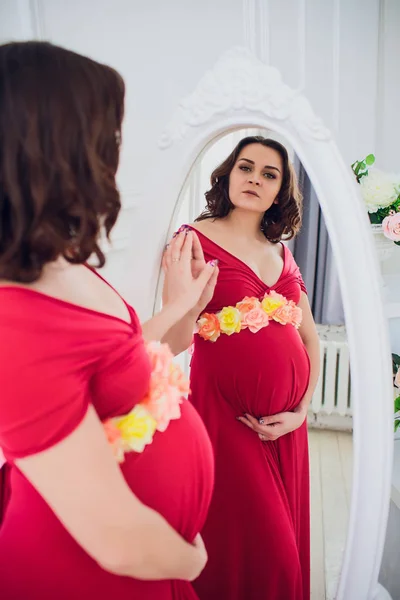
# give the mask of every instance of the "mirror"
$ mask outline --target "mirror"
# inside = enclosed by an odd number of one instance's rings
[[[272,131],[256,128],[236,129],[207,146],[195,162],[178,199],[172,225],[174,232],[183,224],[190,223],[207,207],[204,194],[210,187],[210,175],[216,166],[220,165],[242,139],[248,136],[259,136],[276,140],[284,145],[294,166],[303,196],[303,225],[300,234],[294,239],[285,242],[293,254],[302,271],[320,338],[321,374],[308,412],[308,433],[311,489],[310,507],[311,525],[311,598],[333,600],[336,594],[343,558],[349,519],[352,477],[352,402],[350,380],[350,360],[339,285],[325,224],[318,204],[318,200],[304,168],[288,142],[281,136]],[[191,351],[178,356],[176,360],[186,372],[190,373]],[[161,285],[158,285],[156,311],[161,308]]]
[[[283,84],[278,72],[258,61],[248,50],[235,48],[223,56],[211,71],[204,76],[190,96],[182,100],[177,111],[161,137],[154,161],[159,165],[158,178],[151,190],[151,197],[164,197],[162,207],[164,229],[153,232],[139,257],[132,252],[131,263],[132,272],[153,272],[166,241],[172,234],[182,209],[187,185],[198,186],[190,174],[210,146],[227,134],[245,129],[269,130],[285,139],[307,174],[321,206],[333,251],[342,293],[348,347],[351,366],[351,398],[353,434],[353,476],[351,482],[351,498],[345,548],[342,561],[343,536],[336,547],[332,591],[337,585],[336,598],[346,600],[350,598],[381,599],[390,597],[378,582],[388,512],[392,447],[390,433],[393,419],[390,412],[391,384],[390,353],[387,329],[379,288],[378,264],[368,223],[368,219],[349,167],[343,161],[329,132],[315,115],[306,99]],[[142,290],[143,313],[150,300],[157,305],[161,279],[154,276]],[[312,469],[316,472],[314,440],[321,439],[329,434],[313,431],[311,435]],[[342,496],[348,501],[350,494],[350,476],[347,470]],[[312,518],[316,523],[321,504],[317,498],[312,509]],[[327,351],[325,365],[332,362],[331,354]],[[313,533],[314,550],[318,545],[317,534]],[[341,519],[342,537],[347,517]],[[330,501],[337,509],[335,496],[331,496]],[[334,339],[340,332],[330,331]],[[314,565],[314,573],[323,567]],[[327,446],[337,443],[332,438]],[[314,478],[312,485],[318,488]]]

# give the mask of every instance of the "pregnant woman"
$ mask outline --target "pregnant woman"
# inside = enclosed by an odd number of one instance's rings
[[[116,181],[124,103],[124,83],[113,69],[43,41],[0,45],[0,446],[7,462],[0,471],[0,595],[3,600],[109,600],[113,598],[149,600],[196,600],[191,582],[202,570],[208,558],[199,533],[204,523],[211,496],[213,480],[212,448],[204,426],[194,407],[181,397],[187,388],[167,346],[157,344],[157,340],[169,341],[175,326],[184,327],[211,300],[219,269],[213,264],[203,265],[193,278],[191,264],[194,234],[180,234],[174,244],[174,259],[167,278],[171,297],[160,313],[141,327],[135,311],[85,262],[94,254],[101,266],[106,262],[99,243],[103,234],[109,235],[121,207]]]
[[[206,194],[207,208],[192,226],[183,226],[185,230],[196,230],[206,259],[219,259],[219,277],[212,300],[198,320],[191,369],[191,401],[202,417],[212,441],[216,462],[216,481],[211,507],[203,533],[210,560],[195,585],[201,600],[310,600],[309,568],[309,468],[306,415],[319,372],[319,342],[302,278],[290,251],[280,240],[293,237],[299,229],[301,219],[300,196],[286,149],[276,141],[252,136],[242,140],[228,158],[211,175],[211,190]],[[204,263],[200,253],[194,253],[193,265],[201,269]]]

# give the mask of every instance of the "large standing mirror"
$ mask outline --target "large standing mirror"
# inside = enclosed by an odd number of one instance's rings
[[[205,193],[210,187],[210,175],[217,165],[221,164],[243,138],[250,136],[260,136],[278,141],[288,149],[290,159],[295,169],[303,197],[303,224],[300,234],[294,239],[286,242],[303,274],[320,339],[321,374],[308,411],[308,433],[310,468],[311,560],[311,599],[335,600],[345,549],[350,510],[353,460],[352,418],[353,406],[350,372],[350,359],[339,283],[328,235],[317,197],[307,173],[293,149],[284,137],[271,130],[256,128],[241,128],[229,132],[210,142],[197,158],[192,167],[177,201],[170,229],[176,231],[182,224],[191,223],[205,208]],[[177,361],[186,372],[190,373],[191,351],[178,355]],[[161,280],[156,295],[156,311],[161,308]]]
[[[368,600],[390,598],[378,581],[389,503],[392,446],[390,433],[392,428],[390,350],[385,317],[379,287],[378,263],[366,213],[349,166],[344,163],[330,133],[315,115],[306,99],[283,84],[277,71],[259,62],[249,51],[238,48],[226,53],[198,84],[192,94],[182,100],[176,113],[160,138],[153,162],[158,164],[157,177],[149,191],[148,201],[163,197],[157,208],[162,211],[164,229],[154,233],[140,256],[133,255],[131,268],[148,272],[160,258],[163,247],[176,228],[184,222],[191,222],[201,210],[210,172],[236,140],[255,131],[284,141],[304,180],[309,183],[308,195],[315,194],[322,210],[335,262],[344,310],[345,328],[320,325],[322,375],[310,408],[311,508],[312,584],[313,598],[327,598]],[[152,300],[155,308],[159,306],[162,282],[161,272],[158,278],[154,277],[142,293],[144,306]],[[303,253],[311,248],[303,241]],[[331,288],[329,302],[335,292]],[[160,241],[154,248],[154,238]]]

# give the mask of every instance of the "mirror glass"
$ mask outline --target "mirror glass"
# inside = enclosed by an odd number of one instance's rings
[[[176,203],[171,230],[176,232],[182,224],[192,224],[206,206],[205,194],[210,188],[210,177],[215,168],[225,160],[242,138],[257,135],[277,140],[286,147],[295,171],[303,197],[303,222],[301,232],[293,239],[285,242],[299,267],[307,289],[310,304],[320,339],[321,373],[308,411],[308,439],[310,470],[311,589],[311,599],[335,599],[342,564],[349,518],[353,459],[352,420],[352,402],[349,352],[339,282],[328,234],[318,199],[305,169],[288,142],[279,134],[270,130],[255,128],[241,128],[224,134],[215,139],[203,150],[194,163]],[[178,356],[175,360],[190,374],[191,350]],[[157,296],[157,309],[161,304],[162,277]]]

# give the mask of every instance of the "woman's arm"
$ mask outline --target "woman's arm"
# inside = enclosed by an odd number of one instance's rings
[[[184,316],[167,331],[163,337],[162,341],[168,344],[175,356],[186,350],[191,344],[197,318],[204,310],[211,300],[213,296],[219,272],[218,266],[218,260],[212,261],[214,272],[206,284],[198,301],[192,310],[188,311]],[[163,290],[163,304],[168,305],[170,298],[174,296],[176,284],[175,278],[180,276],[172,259],[178,251],[185,238],[188,239],[191,246],[191,269],[192,277],[197,278],[204,269],[206,265],[202,248],[198,237],[194,231],[186,229],[172,239],[163,255],[162,264],[165,275]]]
[[[173,241],[163,257],[163,266],[167,264],[163,296],[164,305],[161,311],[152,318],[143,324],[142,328],[144,337],[147,341],[160,340],[169,344],[174,354],[178,354],[189,347],[192,337],[196,318],[201,311],[202,304],[214,290],[218,275],[218,270],[216,262],[204,263],[199,271],[193,274],[191,265],[193,248],[194,236],[191,231],[186,234],[183,230]]]
[[[181,320],[168,330],[162,339],[162,342],[168,344],[172,352],[176,356],[183,352],[189,348],[192,342],[194,332],[197,318],[200,312],[196,310],[193,312],[191,311],[184,316]]]
[[[308,388],[304,396],[295,411],[307,415],[308,408],[318,381],[320,370],[320,341],[307,296],[303,291],[298,305],[302,310],[302,321],[299,332],[308,354],[310,361],[310,376]]]
[[[196,546],[189,544],[174,530],[160,514],[141,503],[128,486],[110,450],[100,422],[94,410],[91,406],[81,424],[66,438],[51,448],[32,456],[17,460],[16,464],[44,499],[77,543],[104,569],[118,575],[151,580],[174,579],[193,580],[201,573],[206,561],[206,553],[200,540]]]

